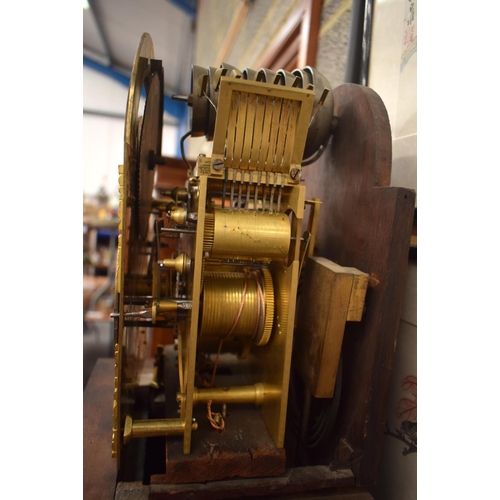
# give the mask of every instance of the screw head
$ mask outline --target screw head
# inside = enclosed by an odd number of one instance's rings
[[[292,168],[290,172],[290,177],[294,180],[299,180],[301,176],[301,169],[296,168]]]
[[[223,160],[219,159],[215,159],[212,164],[214,170],[218,171],[222,170],[222,169],[224,165]]]

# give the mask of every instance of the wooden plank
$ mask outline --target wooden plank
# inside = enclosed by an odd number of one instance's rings
[[[215,498],[219,499],[234,498],[239,498],[244,495],[246,497],[251,494],[253,498],[259,497],[273,499],[282,500],[284,495],[282,487],[274,492],[274,485],[266,484],[263,486],[261,483],[258,490],[251,485],[246,484],[244,489],[226,490],[227,482],[218,482],[220,492],[210,492],[193,490],[176,492],[173,485],[167,486],[160,486],[154,485],[150,486],[137,482],[120,482],[117,487],[115,500],[147,500],[151,498],[158,500],[174,498],[193,499],[197,499],[201,500]],[[324,489],[314,489],[314,492],[298,492],[295,490],[286,494],[286,500],[323,500],[327,499],[344,500],[374,500],[372,496],[365,490],[358,487],[333,488],[329,487]],[[253,491],[259,491],[255,495]]]
[[[211,481],[237,477],[247,478],[276,476],[285,473],[285,450],[276,448],[257,407],[250,405],[228,405],[228,411],[225,421],[225,430],[221,433],[212,428],[207,418],[207,406],[202,404],[195,406],[193,414],[197,421],[196,439],[192,440],[191,454],[187,455],[183,453],[182,439],[177,437],[168,438],[166,448],[166,474],[158,474],[151,477],[151,484],[162,484],[166,483],[177,484]],[[221,405],[213,405],[212,411],[221,412]]]
[[[382,100],[372,89],[354,84],[344,84],[334,90],[334,113],[337,123],[331,147],[314,166],[308,167],[305,177],[308,195],[320,198],[323,202],[316,241],[316,254],[334,261],[343,266],[353,266],[376,277],[381,284],[368,290],[366,298],[367,308],[362,323],[347,323],[342,354],[344,368],[342,394],[333,440],[324,446],[324,460],[334,460],[336,467],[352,465],[358,484],[366,487],[375,484],[380,460],[389,387],[393,365],[408,257],[415,198],[414,190],[390,186],[392,153],[392,142],[388,115]],[[340,444],[342,440],[353,449],[347,462],[340,458]]]
[[[279,60],[280,56],[285,48],[291,44],[297,45],[295,41],[299,36],[305,13],[305,6],[301,3],[290,15],[286,21],[273,36],[271,41],[265,52],[253,66],[257,68],[266,68],[275,71],[282,68],[276,66],[276,60]]]
[[[156,192],[155,196],[159,198],[160,197],[159,192],[165,190],[172,189],[176,187],[184,187],[187,181],[188,173],[188,168],[184,160],[176,158],[166,157],[166,165],[157,165],[155,168],[155,179],[154,188]],[[189,161],[192,170],[195,166],[195,162]]]
[[[323,3],[321,0],[305,0],[304,3],[305,8],[303,20],[301,24],[300,43],[298,58],[298,67],[301,68],[307,66],[316,67],[316,57],[319,38],[319,34],[321,22],[321,14]]]
[[[297,67],[301,68],[315,65],[322,6],[322,0],[303,0],[291,13],[285,22],[275,34],[265,52],[254,66],[267,68],[276,71],[282,68],[291,71]],[[292,59],[297,59],[297,64],[292,68],[285,68],[282,63]],[[296,56],[287,51],[291,45],[295,48]],[[283,57],[286,51],[287,55]]]
[[[117,486],[114,500],[148,500],[150,487],[138,481],[135,482],[119,482]]]
[[[111,454],[112,410],[114,382],[114,359],[98,359],[87,384],[83,397],[83,499],[88,500],[113,500],[117,476],[117,465]]]
[[[313,466],[288,469],[281,477],[248,479],[230,479],[222,481],[194,484],[170,485],[164,484],[150,484],[148,499],[153,500],[185,498],[204,500],[220,500],[233,498],[265,496],[271,498],[275,495],[280,495],[279,498],[286,494],[316,491],[332,488],[338,489],[354,485],[354,476],[350,470],[332,470],[327,466]],[[118,494],[116,500],[121,500]]]
[[[232,20],[218,54],[215,65],[217,68],[224,62],[225,62],[230,53],[233,48],[237,35],[247,15],[249,6],[248,2],[244,0],[241,0],[234,13]]]

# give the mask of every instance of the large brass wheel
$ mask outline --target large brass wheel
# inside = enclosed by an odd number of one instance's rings
[[[127,102],[124,141],[124,164],[120,168],[120,209],[119,238],[117,260],[115,309],[114,314],[115,346],[115,387],[113,413],[113,432],[112,453],[117,459],[117,466],[120,467],[120,456],[123,443],[123,429],[126,410],[124,401],[133,401],[133,390],[140,366],[138,345],[143,342],[143,328],[132,326],[125,326],[125,311],[133,311],[136,306],[129,304],[126,296],[139,296],[145,293],[139,287],[142,278],[151,280],[151,251],[156,247],[148,242],[151,233],[150,228],[155,156],[160,156],[163,113],[163,68],[161,62],[154,59],[154,51],[151,37],[147,34],[142,35],[136,54],[131,75]],[[144,93],[147,100],[141,115],[141,96]]]

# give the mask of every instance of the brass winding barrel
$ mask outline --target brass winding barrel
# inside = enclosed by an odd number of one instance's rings
[[[204,237],[204,251],[209,253],[211,258],[272,259],[286,258],[290,249],[291,232],[290,221],[287,215],[283,213],[263,212],[247,210],[237,210],[217,209],[211,214],[207,214]]]
[[[266,269],[243,272],[209,272],[205,273],[202,302],[200,337],[237,338],[244,338],[250,340],[257,345],[263,345],[267,343],[271,334],[274,317],[274,291],[271,273]]]

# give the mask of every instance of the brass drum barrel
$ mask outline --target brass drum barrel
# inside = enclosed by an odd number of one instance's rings
[[[209,337],[228,338],[245,338],[258,345],[264,345],[269,339],[272,329],[274,314],[274,292],[271,274],[267,269],[242,272],[207,272],[205,276],[202,300],[202,306],[200,336],[205,338]]]
[[[290,246],[291,233],[290,220],[285,213],[249,211],[227,210],[216,209],[212,214],[207,214],[204,239],[204,251],[209,252],[211,258],[272,259],[283,259],[287,257]]]

